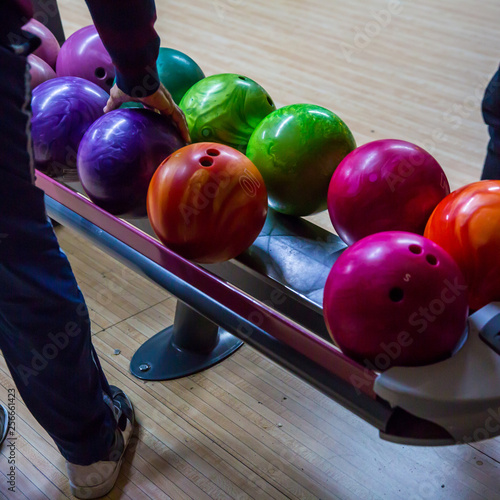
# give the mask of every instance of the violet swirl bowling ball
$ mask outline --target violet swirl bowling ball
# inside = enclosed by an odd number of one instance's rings
[[[434,209],[443,198],[449,194],[450,188],[444,171],[435,159],[426,151],[417,145],[401,140],[386,139],[374,141],[359,147],[346,156],[335,171],[331,179],[328,191],[328,210],[333,226],[341,238],[349,245],[368,235],[383,231],[406,231],[423,234],[428,219]]]
[[[324,291],[323,311],[327,327],[332,338],[344,353],[371,369],[382,371],[392,366],[412,366],[429,364],[443,359],[451,354],[460,342],[465,331],[468,312],[468,289],[463,275],[458,266],[449,254],[432,241],[419,235],[407,232],[391,231],[374,234],[362,239],[344,251],[333,266],[327,280]]]
[[[64,77],[49,80],[37,86],[32,92],[32,135],[36,167],[43,171],[59,173],[67,169],[75,169],[77,152],[80,141],[88,128],[96,119],[103,115],[103,109],[109,97],[107,93],[96,85],[86,80],[75,77]]]
[[[77,76],[91,81],[109,93],[114,81],[115,75],[115,69],[110,56],[103,44],[95,27],[91,25],[80,29],[71,35],[63,44],[57,58],[56,69],[57,76]]]
[[[150,181],[154,173],[164,159],[186,144],[171,119],[147,109],[130,108],[114,110],[104,115],[93,124],[82,139],[78,153],[78,174],[82,185],[89,198],[97,205],[115,215],[128,215],[141,216],[146,215],[146,198]]]

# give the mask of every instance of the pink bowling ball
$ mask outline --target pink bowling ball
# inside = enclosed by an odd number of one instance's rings
[[[350,245],[368,235],[383,231],[406,231],[423,234],[428,219],[439,202],[451,192],[445,173],[436,160],[422,148],[406,141],[388,139],[371,142],[356,149],[346,156],[333,174],[328,191],[328,210],[333,226],[341,238]]]
[[[56,73],[44,60],[33,54],[30,54],[27,59],[30,66],[30,72],[31,80],[30,84],[32,90],[42,83],[48,80],[56,77]]]
[[[95,27],[96,26],[90,25],[79,30],[72,34],[62,46],[57,59],[56,70],[57,76],[74,76],[83,78],[96,84],[109,93],[115,77],[115,69],[110,56],[103,44]]]
[[[42,59],[54,69],[56,66],[56,62],[60,48],[59,42],[50,30],[44,25],[35,19],[32,19],[22,27],[23,29],[35,35],[41,39],[41,45],[34,52],[35,55]]]
[[[458,345],[465,331],[468,312],[468,294],[465,279],[454,260],[442,248],[426,238],[412,233],[395,231],[379,233],[366,237],[344,251],[335,263],[325,284],[323,308],[325,321],[331,337],[344,353],[372,370],[381,371],[393,366],[412,366],[429,364],[448,357]]]

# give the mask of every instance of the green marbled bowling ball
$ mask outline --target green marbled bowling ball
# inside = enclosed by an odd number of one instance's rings
[[[277,109],[269,95],[259,84],[247,77],[235,74],[219,74],[205,78],[194,85],[185,95],[180,103],[180,107],[185,113],[192,141],[197,142],[216,142],[230,146],[244,153],[249,139],[256,126],[270,113]]]
[[[256,166],[263,176],[269,194],[269,206],[279,212],[290,215],[303,216],[323,211],[327,208],[327,196],[330,180],[335,170],[344,157],[356,147],[354,137],[345,123],[334,113],[320,106],[309,104],[295,104],[278,109],[270,114],[260,123],[251,136],[246,153],[248,157]]]
[[[160,80],[170,93],[174,101],[179,104],[187,91],[195,84],[199,81],[205,78],[204,73],[195,61],[184,53],[174,49],[161,47],[159,53],[157,60],[157,67]]]

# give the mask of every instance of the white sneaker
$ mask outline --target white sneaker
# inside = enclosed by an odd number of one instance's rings
[[[2,404],[0,402],[0,443],[1,445],[7,436],[9,427],[9,417],[7,408]]]
[[[123,391],[114,386],[109,386],[112,392],[113,408],[117,424],[117,428],[115,434],[115,439],[109,454],[108,460],[96,462],[86,466],[78,465],[66,462],[67,470],[72,494],[76,497],[82,499],[95,499],[106,495],[113,487],[116,481],[121,467],[124,454],[127,447],[130,441],[135,423],[135,416],[133,406],[130,400]]]

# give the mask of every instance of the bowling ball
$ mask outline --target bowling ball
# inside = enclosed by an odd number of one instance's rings
[[[27,59],[30,67],[30,75],[31,79],[30,84],[32,90],[42,83],[48,80],[56,77],[56,73],[54,71],[51,66],[42,59],[34,54],[30,54]]]
[[[104,90],[109,93],[114,81],[115,75],[115,69],[110,56],[103,44],[95,27],[91,25],[80,29],[71,35],[63,44],[57,58],[56,70],[57,76],[74,76],[83,78],[92,82],[99,86]]]
[[[233,148],[215,143],[197,143],[182,148],[164,161],[154,175],[149,188],[147,202],[149,219],[155,232],[164,245],[184,257],[200,263],[214,263],[228,260],[237,256],[252,244],[259,234],[265,222],[267,211],[267,195],[264,182],[259,172],[248,158]]]
[[[469,286],[469,301],[471,309],[478,309],[493,301],[500,301],[500,180],[495,180],[476,182],[456,190],[439,203],[428,221],[424,235],[444,248],[455,260],[461,269]]]
[[[175,49],[167,48],[159,48],[159,54],[157,60],[157,67],[160,80],[170,93],[174,101],[179,104],[187,91],[196,83],[206,77],[204,73],[194,60],[185,54]]]
[[[131,101],[130,102],[126,102],[121,104],[120,107],[121,109],[138,108],[143,109],[144,107],[143,103]]]
[[[255,164],[264,178],[269,195],[269,203],[272,208],[281,213],[300,216],[312,214],[326,209],[328,186],[333,173],[343,158],[356,147],[354,138],[345,123],[334,113],[322,107],[309,104],[295,104],[278,109],[265,118],[254,131],[248,144],[247,155]]]
[[[24,30],[37,36],[41,41],[41,45],[35,50],[33,54],[42,59],[52,68],[56,69],[56,62],[60,48],[59,42],[50,30],[40,22],[32,18],[23,27]]]
[[[465,331],[468,312],[468,299],[465,278],[451,256],[436,244],[422,236],[407,232],[391,231],[371,235],[357,242],[342,253],[332,268],[325,285],[323,307],[326,324],[331,337],[344,353],[373,370],[380,371],[393,366],[411,366],[429,364],[448,357],[458,345]]]
[[[275,106],[269,94],[259,85],[249,78],[235,74],[220,74],[205,78],[194,85],[189,89],[181,100],[180,107],[185,114],[192,141],[197,142],[209,141],[228,145],[244,153],[250,136],[259,123],[270,113],[275,110]]]
[[[89,198],[97,205],[115,215],[126,214],[137,216],[146,215],[146,199],[149,183],[155,171],[163,160],[172,153],[185,145],[177,128],[170,119],[153,111],[144,109],[119,109],[110,112],[98,119],[88,130],[81,141],[78,153],[78,174],[82,185]]]
[[[61,173],[67,168],[72,169],[76,168],[76,159],[79,143],[89,126],[103,114],[103,109],[109,97],[107,93],[96,85],[86,80],[75,77],[63,77],[49,80],[39,85],[33,90],[32,99],[32,136],[36,166],[41,170],[55,175]]]
[[[446,175],[438,163],[428,152],[416,145],[405,141],[388,139],[375,141],[361,146],[348,155],[339,166],[332,177],[328,192],[328,210],[333,225],[339,236],[349,245],[368,235],[383,231],[399,230],[423,234],[427,221],[435,207],[450,191]]]

